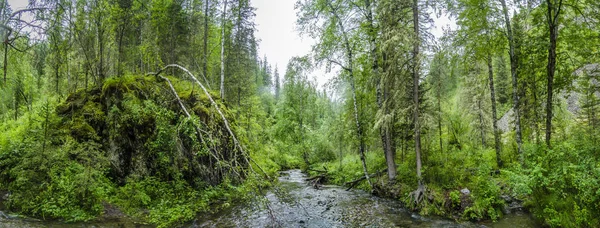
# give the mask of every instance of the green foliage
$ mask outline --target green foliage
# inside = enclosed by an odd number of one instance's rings
[[[51,101],[36,105],[34,111],[16,120],[3,122],[0,144],[0,189],[11,191],[7,206],[13,211],[38,217],[63,219],[68,222],[90,220],[102,215],[107,204],[113,204],[126,213],[162,227],[171,227],[193,219],[197,213],[221,209],[209,206],[219,201],[226,205],[235,200],[241,200],[255,184],[256,180],[240,185],[242,179],[230,171],[237,168],[225,163],[236,149],[216,155],[225,160],[216,162],[211,155],[215,150],[199,140],[195,126],[199,125],[205,129],[203,137],[212,140],[208,142],[223,148],[230,148],[230,139],[222,127],[222,121],[212,109],[202,108],[194,109],[193,118],[182,118],[180,106],[172,100],[170,92],[152,77],[127,76],[107,80],[102,89],[82,90],[70,95],[64,102],[58,105]],[[197,94],[191,95],[183,82],[173,79],[177,89],[188,96],[182,96],[183,102],[202,107],[212,107],[206,98]],[[273,162],[261,161],[272,175]],[[222,107],[226,115],[231,115]]]
[[[325,167],[328,171],[328,181],[333,184],[339,185],[343,185],[347,182],[357,179],[364,175],[362,166],[360,160],[360,156],[357,154],[348,154],[339,160],[314,164],[311,168],[321,170]],[[366,154],[366,163],[369,168],[370,173],[383,169],[385,164],[385,159],[382,152],[377,152],[379,153],[371,152]],[[362,189],[368,189],[371,187],[365,182],[363,182],[356,187]]]
[[[471,186],[472,191],[473,205],[467,208],[463,213],[463,218],[474,220],[478,220],[482,218],[488,218],[496,221],[502,214],[501,209],[504,204],[500,197],[500,186],[497,185],[494,179],[490,178],[490,174],[492,170],[488,165],[488,167],[482,166],[477,173],[472,179]]]
[[[532,152],[533,159],[529,170],[531,197],[529,203],[535,216],[544,221],[547,225],[555,227],[568,227],[593,226],[598,223],[600,205],[597,203],[600,196],[598,189],[600,174],[597,163],[597,156],[584,145],[589,142],[576,140],[569,140],[556,145],[552,150],[543,149]]]
[[[30,7],[51,8],[35,15],[44,29],[29,29],[38,25],[11,19],[8,7],[2,9],[2,26],[13,29],[4,42],[6,80],[0,84],[0,190],[11,191],[7,206],[16,213],[81,222],[102,216],[106,204],[113,204],[126,213],[163,227],[177,226],[193,218],[196,213],[211,211],[247,195],[249,190],[268,185],[247,170],[260,168],[273,177],[281,168],[327,169],[330,183],[341,184],[365,175],[358,151],[362,142],[366,147],[366,169],[371,174],[386,167],[380,130],[390,130],[398,176],[394,181],[378,176],[376,186],[394,193],[387,195],[403,201],[422,182],[427,187],[425,201],[416,207],[422,214],[459,215],[465,220],[499,219],[504,204],[499,195],[507,195],[524,201],[527,208],[546,225],[554,227],[592,227],[600,224],[600,177],[598,132],[599,106],[597,64],[599,60],[598,3],[594,1],[548,1],[535,5],[510,4],[509,18],[504,18],[502,4],[489,0],[459,0],[436,6],[456,17],[458,29],[435,41],[423,34],[413,34],[411,7],[416,6],[407,1],[297,1],[299,31],[316,39],[311,57],[293,57],[280,84],[277,68],[273,74],[266,56],[259,61],[253,9],[249,1],[230,1],[225,13],[215,1],[133,0],[45,1],[32,3]],[[167,63],[179,63],[189,68],[207,88],[218,88],[220,65],[224,64],[226,104],[218,100],[218,91],[208,91],[217,101],[247,155],[240,152],[208,98],[196,85],[176,78],[181,72],[165,70],[191,117],[185,117],[169,88],[159,78],[127,76],[149,72]],[[547,7],[550,2],[564,4],[558,21],[557,72],[552,91],[561,94],[552,107],[553,148],[541,146],[545,128],[544,102],[548,95],[548,48]],[[520,113],[525,161],[520,165],[512,118],[507,118],[499,145],[504,166],[498,167],[492,141],[491,98],[488,75],[494,73],[498,119],[513,108],[512,91],[520,100]],[[314,66],[324,66],[330,71],[340,70],[323,91],[309,76]],[[421,74],[419,124],[413,122],[413,73]],[[414,129],[417,125],[421,131],[422,177],[417,179]],[[514,58],[508,63],[508,37],[514,36]],[[579,103],[575,114],[565,103]],[[514,29],[510,35],[503,20],[508,20]],[[472,190],[468,197],[458,191],[464,188]],[[427,47],[420,56],[410,52]],[[41,35],[28,34],[37,30],[47,31]],[[364,181],[357,188],[371,189]],[[224,57],[218,54],[223,41]]]
[[[77,142],[71,136],[62,134],[57,128],[46,130],[44,126],[58,124],[59,118],[53,114],[49,106],[42,106],[38,108],[41,112],[31,112],[29,117],[3,123],[1,127],[5,129],[1,138],[6,139],[0,145],[0,165],[2,169],[0,176],[2,184],[1,188],[11,191],[11,195],[6,206],[16,211],[37,216],[49,218],[62,218],[68,221],[82,221],[91,219],[99,215],[103,212],[102,202],[111,192],[113,185],[105,175],[108,162],[101,150],[101,146],[93,141]],[[12,124],[21,124],[23,128],[17,127]],[[54,144],[60,142],[60,146]]]
[[[461,201],[460,196],[460,192],[458,190],[454,190],[449,193],[449,195],[452,205],[452,207],[456,207],[460,206]]]

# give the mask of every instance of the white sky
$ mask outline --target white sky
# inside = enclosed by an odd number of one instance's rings
[[[301,38],[295,30],[296,14],[294,7],[296,0],[251,0],[252,6],[257,8],[256,14],[257,34],[257,38],[261,39],[259,52],[261,59],[266,53],[268,61],[275,67],[276,63],[280,70],[285,70],[288,60],[295,55],[304,55],[309,53],[312,42]]]
[[[269,63],[273,64],[273,68],[278,65],[280,75],[285,74],[285,68],[289,59],[294,56],[300,56],[309,54],[311,50],[311,45],[315,42],[308,37],[301,38],[299,34],[295,31],[296,13],[294,7],[296,0],[251,0],[252,6],[257,8],[256,12],[257,36],[260,40],[259,47],[259,55],[262,59],[266,54]],[[431,32],[436,38],[440,38],[443,34],[443,29],[449,25],[455,30],[456,24],[448,19],[448,15],[442,15],[439,19],[433,14],[434,23]],[[327,81],[333,77],[333,73],[325,73],[325,69],[318,69],[312,73],[319,87],[322,87]]]
[[[8,2],[13,12],[19,9],[21,9],[26,8],[28,4],[28,0],[8,0]]]
[[[296,17],[296,13],[294,6],[297,0],[251,0],[252,6],[257,8],[256,13],[256,19],[257,29],[256,36],[261,40],[259,44],[259,55],[262,59],[266,54],[268,62],[273,66],[273,71],[277,64],[279,71],[281,79],[282,78],[286,68],[289,59],[295,56],[301,56],[309,54],[314,41],[308,37],[301,37],[295,29]],[[331,73],[325,73],[325,69],[319,69],[311,72],[320,88],[333,76]]]

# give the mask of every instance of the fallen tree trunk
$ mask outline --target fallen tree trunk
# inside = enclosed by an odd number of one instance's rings
[[[249,167],[253,172],[255,172],[250,162],[251,161],[257,166],[267,179],[271,179],[270,178],[267,173],[263,170],[261,166],[251,159],[248,153],[246,153],[237,139],[235,135],[231,129],[229,123],[227,119],[217,104],[204,86],[190,71],[183,67],[177,64],[170,64],[155,73],[147,73],[150,75],[154,75],[158,77],[165,70],[169,68],[177,68],[185,72],[190,79],[198,84],[204,92],[209,99],[213,106],[221,117],[224,123],[225,127],[232,138],[233,141],[236,148],[238,148]],[[237,153],[236,153],[233,160],[236,160]]]
[[[347,182],[343,185],[347,185],[349,187],[345,190],[347,191],[351,190],[353,188],[362,181],[367,179],[367,177],[370,178],[381,176],[383,174],[387,172],[387,168],[385,169],[384,169],[372,174],[370,174],[367,176],[363,176],[353,181]]]
[[[177,100],[181,109],[182,109],[186,116],[191,122],[192,118],[190,114],[179,96],[176,91],[171,82],[168,78],[159,75],[155,75],[166,81]],[[202,130],[192,121],[192,125],[193,124],[197,134],[198,138],[202,143],[208,147],[201,134]],[[213,153],[213,149],[212,148],[208,150],[210,155],[218,162],[223,162],[227,163],[224,159],[220,159]],[[231,168],[229,169],[234,172],[237,176],[241,178],[242,177],[231,165],[227,165]]]

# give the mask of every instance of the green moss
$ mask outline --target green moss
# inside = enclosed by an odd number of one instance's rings
[[[191,107],[193,118],[189,119],[185,116],[167,84],[154,77],[125,76],[107,79],[102,88],[79,90],[51,109],[47,123],[33,122],[46,117],[44,110],[36,111],[37,115],[24,124],[8,122],[0,124],[0,129],[4,129],[0,146],[0,168],[1,187],[12,192],[8,205],[10,209],[16,212],[43,218],[56,218],[68,221],[83,221],[93,219],[101,215],[107,202],[115,205],[127,214],[163,227],[171,227],[192,219],[197,213],[215,210],[216,202],[230,202],[238,199],[251,187],[251,183],[241,186],[242,180],[230,171],[231,167],[221,162],[233,160],[232,141],[225,132],[221,119],[204,93],[192,92],[188,82],[171,78],[186,107]],[[197,137],[196,126],[201,127],[204,139],[211,139],[205,144]],[[227,107],[219,106],[235,126]],[[215,161],[210,153],[218,152],[223,161]],[[211,149],[208,144],[220,150]]]

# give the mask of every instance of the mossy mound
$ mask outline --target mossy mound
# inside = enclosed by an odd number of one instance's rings
[[[118,183],[122,183],[131,175],[143,177],[152,176],[158,177],[162,180],[173,180],[180,176],[194,186],[205,184],[215,185],[220,183],[231,168],[223,166],[222,161],[232,161],[234,153],[234,146],[220,118],[207,97],[190,83],[172,79],[173,84],[178,88],[178,95],[194,116],[191,121],[184,113],[166,83],[152,76],[146,77],[134,77],[114,78],[107,80],[102,88],[93,89],[89,91],[81,90],[69,96],[64,103],[60,104],[56,109],[57,114],[62,117],[61,128],[78,142],[92,141],[100,144],[111,164],[109,176]],[[203,128],[205,133],[202,140],[198,137],[194,124]],[[210,153],[218,155],[219,161],[212,157]],[[221,106],[222,111],[227,109]]]
[[[229,200],[235,196],[222,198],[226,192],[242,190],[233,186],[242,181],[245,167],[242,153],[236,150],[233,142],[221,118],[206,95],[187,81],[170,79],[191,116],[187,117],[166,82],[153,76],[129,76],[105,80],[103,87],[76,91],[54,108],[48,103],[39,106],[28,118],[24,117],[13,123],[2,123],[0,129],[5,140],[0,140],[0,188],[11,192],[7,205],[11,210],[25,214],[47,218],[59,218],[71,221],[89,220],[103,214],[107,203],[116,205],[128,214],[147,219],[154,223],[171,225],[192,218],[196,212],[208,209],[209,203],[216,199]],[[219,104],[227,119],[233,120],[225,107]]]

